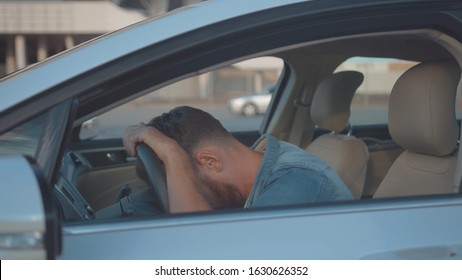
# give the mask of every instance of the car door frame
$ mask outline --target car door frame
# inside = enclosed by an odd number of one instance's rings
[[[418,259],[462,259],[462,215],[462,196],[458,195],[447,196],[372,200],[360,203],[344,202],[262,209],[252,209],[189,214],[181,214],[145,219],[138,219],[114,222],[102,221],[86,224],[63,224],[63,251],[59,259],[249,259]]]

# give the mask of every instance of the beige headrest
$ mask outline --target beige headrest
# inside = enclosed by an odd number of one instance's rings
[[[458,82],[460,78],[460,69],[456,63],[448,60],[439,60],[418,64],[405,72],[394,85],[390,98],[389,111],[389,128],[391,136],[399,145],[412,152],[439,156],[444,156],[453,152],[456,147],[458,136],[458,127],[455,114],[455,101]]]
[[[313,121],[318,127],[332,131],[339,132],[343,130],[347,126],[350,114],[350,107],[352,99],[357,89],[361,84],[363,80],[363,76],[360,72],[354,71],[344,71],[342,72],[334,73],[323,80],[318,86],[314,94],[311,107],[311,117]]]

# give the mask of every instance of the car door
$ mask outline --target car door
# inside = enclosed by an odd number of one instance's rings
[[[462,247],[460,236],[462,229],[460,213],[462,209],[462,201],[460,197],[441,197],[428,199],[409,199],[368,203],[347,203],[332,205],[318,205],[277,209],[247,210],[228,212],[205,213],[193,215],[161,216],[155,219],[97,224],[75,225],[65,225],[63,229],[63,251],[59,258],[66,259],[435,259],[460,259]]]

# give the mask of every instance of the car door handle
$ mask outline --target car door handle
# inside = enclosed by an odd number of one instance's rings
[[[439,260],[458,259],[462,259],[462,245],[456,245],[452,246],[443,246],[421,247],[400,250],[388,251],[367,255],[361,258],[365,260],[395,259],[402,260]]]

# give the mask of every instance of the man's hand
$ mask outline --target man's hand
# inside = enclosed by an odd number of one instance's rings
[[[138,125],[129,126],[126,130],[125,134],[123,138],[124,145],[127,151],[130,155],[135,156],[136,154],[136,145],[139,143],[144,143],[150,147],[158,156],[160,160],[164,160],[166,158],[168,151],[178,151],[181,149],[178,144],[175,140],[167,136],[155,128],[150,126],[147,126],[143,124],[136,124]]]
[[[147,126],[143,124],[139,124],[128,127],[123,138],[124,146],[129,154],[135,156],[136,154],[136,145],[143,142],[151,148],[165,165],[168,188],[168,193],[171,213],[211,210],[211,207],[198,191],[195,185],[195,177],[193,173],[193,168],[186,152],[175,140],[167,136],[160,131],[153,127]]]

